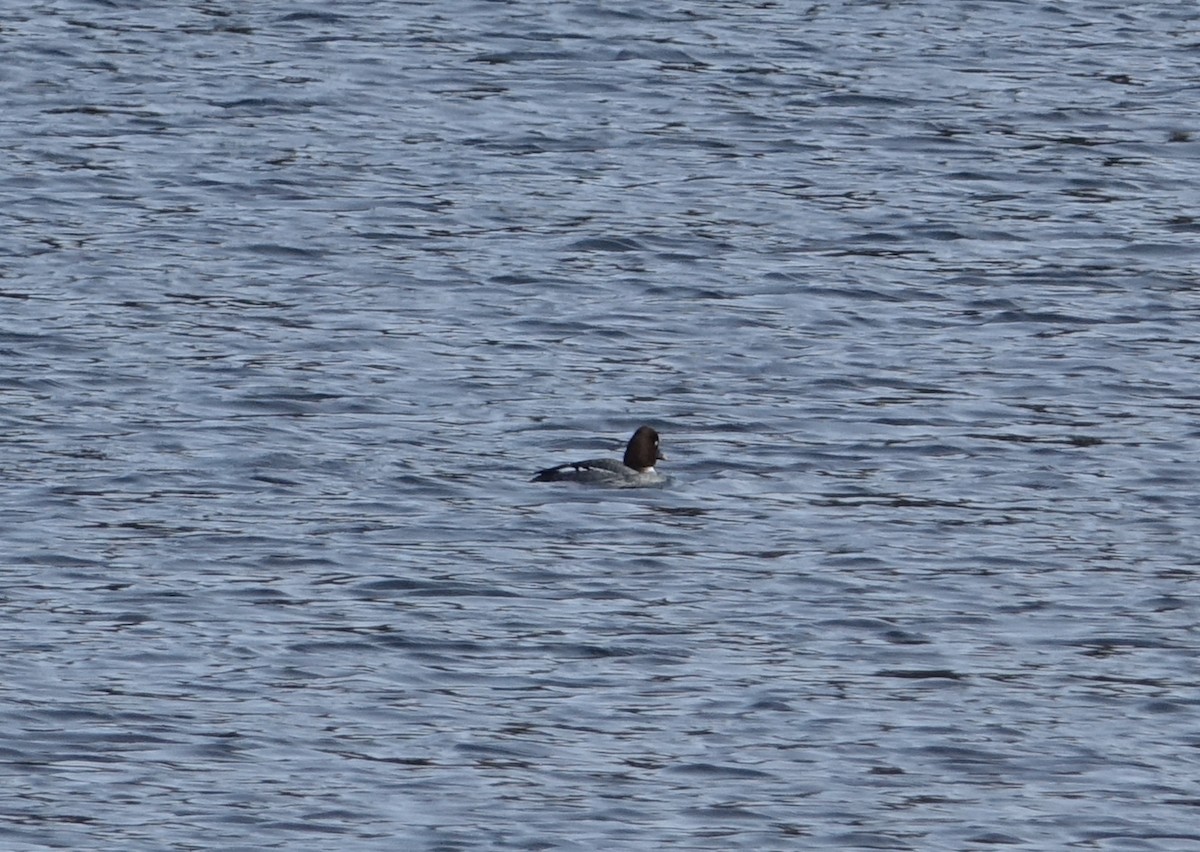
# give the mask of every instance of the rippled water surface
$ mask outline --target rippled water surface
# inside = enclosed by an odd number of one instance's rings
[[[0,453],[2,849],[618,850],[1200,849],[1198,371],[1200,356],[1200,13],[1188,3],[377,3],[138,4],[61,1],[10,9],[2,24],[0,159]],[[619,450],[639,422],[663,433],[665,488],[612,490],[528,483],[537,468]]]

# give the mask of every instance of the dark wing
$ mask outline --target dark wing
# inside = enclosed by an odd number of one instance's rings
[[[579,474],[591,472],[601,472],[611,473],[618,472],[626,466],[611,459],[589,459],[565,464],[543,470],[538,473],[530,480],[536,482],[557,481],[565,479],[573,479]]]

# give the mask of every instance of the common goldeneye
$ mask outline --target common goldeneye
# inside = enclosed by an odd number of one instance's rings
[[[588,459],[543,470],[536,474],[531,481],[540,482],[568,481],[603,485],[624,486],[652,485],[664,481],[654,469],[655,461],[667,458],[659,451],[659,435],[652,427],[642,425],[634,433],[627,445],[622,462],[611,459]]]

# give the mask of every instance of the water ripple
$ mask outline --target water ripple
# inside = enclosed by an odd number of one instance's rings
[[[959,849],[978,846],[1176,850],[1196,841],[1192,776],[1197,536],[1195,345],[1194,9],[941,4],[596,6],[530,5],[160,7],[131,20],[121,9],[69,1],[6,19],[0,292],[5,650],[4,848],[573,849]],[[613,455],[641,421],[663,433],[668,487],[627,492],[540,488],[529,473],[571,457]]]

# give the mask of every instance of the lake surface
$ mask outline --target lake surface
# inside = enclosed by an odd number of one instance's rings
[[[133,4],[63,0],[12,9],[2,23],[0,152],[0,726],[0,848],[162,850],[1200,850],[1200,486],[1200,11],[1185,3],[378,3]],[[528,483],[537,468],[620,450],[640,422],[663,434],[665,487],[617,490]]]

